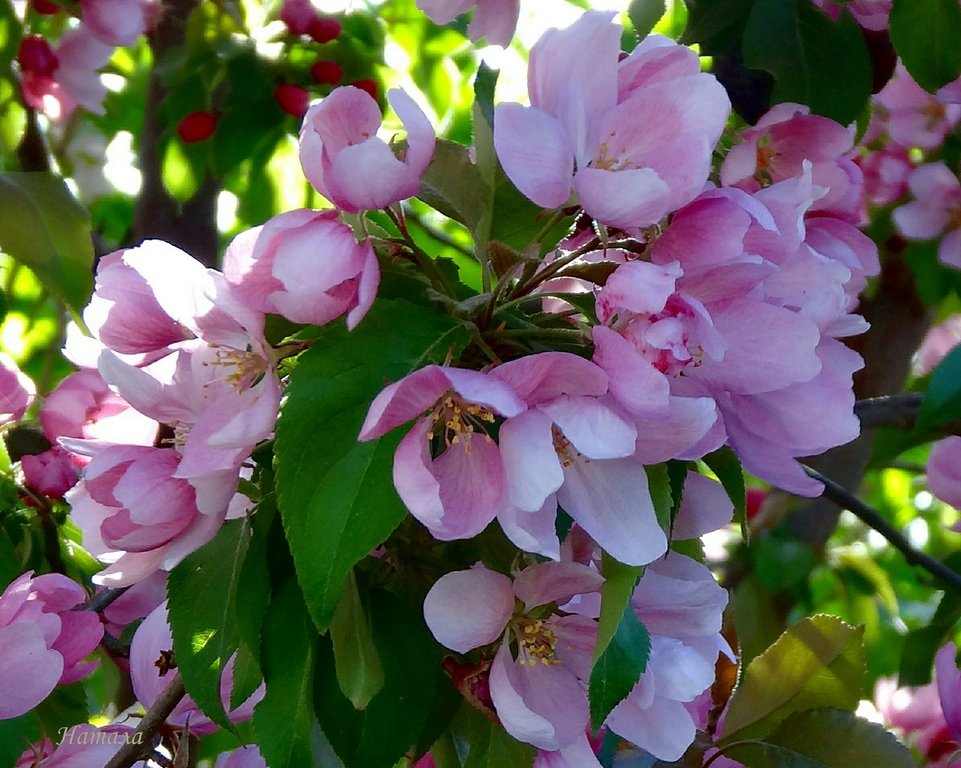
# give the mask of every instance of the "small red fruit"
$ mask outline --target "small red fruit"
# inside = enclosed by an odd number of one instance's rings
[[[274,94],[275,99],[282,110],[298,118],[302,118],[307,111],[309,104],[309,94],[305,89],[299,86],[291,84],[282,84],[275,87]]]
[[[61,10],[59,5],[51,0],[33,0],[33,10],[39,14],[44,15],[55,15]]]
[[[338,38],[342,31],[342,25],[338,20],[328,17],[316,17],[310,24],[306,32],[315,42],[323,44],[334,40]]]
[[[378,96],[379,87],[377,81],[372,79],[362,79],[349,84],[355,87],[365,91],[373,98],[376,100]]]
[[[51,76],[59,64],[58,59],[49,44],[44,38],[37,36],[25,37],[21,42],[17,57],[18,62],[23,71],[45,76]]]
[[[337,85],[341,80],[343,76],[343,70],[341,66],[338,62],[331,60],[319,60],[313,64],[310,71],[313,78],[317,83],[322,84]]]
[[[758,514],[763,503],[767,497],[768,492],[764,490],[756,488],[748,488],[746,491],[746,516],[748,520],[753,520]]]
[[[196,143],[208,139],[215,131],[220,115],[205,111],[195,111],[185,116],[177,126],[177,132],[182,141],[186,143]]]

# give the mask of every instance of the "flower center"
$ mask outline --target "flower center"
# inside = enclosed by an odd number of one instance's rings
[[[468,402],[452,391],[448,391],[435,405],[429,417],[430,421],[428,439],[438,454],[451,447],[461,443],[469,453],[470,449],[470,440],[476,432],[482,435],[489,442],[493,441],[486,429],[496,421],[492,411],[484,406]]]
[[[556,656],[557,637],[545,620],[521,618],[515,621],[514,632],[518,642],[518,663],[527,666],[535,666],[539,664],[546,666],[559,665],[562,661]]]
[[[766,135],[757,141],[756,150],[756,170],[754,174],[755,180],[763,187],[771,185],[774,180],[774,163],[779,154],[771,143],[770,136]]]
[[[215,353],[214,359],[203,363],[204,366],[216,366],[223,367],[225,371],[223,379],[231,385],[238,391],[242,391],[255,385],[267,371],[267,363],[264,358],[256,354],[249,345],[245,350],[240,350],[214,345]]]

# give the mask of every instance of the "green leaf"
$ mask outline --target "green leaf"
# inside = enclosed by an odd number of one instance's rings
[[[845,125],[856,119],[865,106],[871,93],[872,77],[871,63],[861,29],[850,14],[844,13],[835,23],[808,0],[755,0],[744,32],[743,49],[744,62],[748,67],[769,72],[776,79],[771,103],[794,102],[809,105],[813,113],[829,117]]]
[[[631,566],[623,564],[603,551],[602,555],[601,570],[605,580],[601,588],[601,603],[594,657],[595,664],[613,638],[644,568],[640,566]]]
[[[598,731],[613,708],[628,696],[646,669],[651,650],[650,636],[643,624],[638,620],[631,605],[626,606],[613,638],[596,662],[591,672],[589,684],[589,696],[592,727]]]
[[[938,365],[933,372],[915,424],[915,431],[921,431],[956,420],[961,419],[961,345],[951,350]]]
[[[236,602],[236,612],[237,634],[247,648],[255,656],[259,656],[262,624],[270,601],[271,581],[268,566],[268,540],[277,516],[277,512],[272,493],[258,504],[256,510],[246,518],[251,531],[246,555],[237,578],[236,594],[243,597]],[[261,477],[261,486],[265,492],[271,481],[264,472]]]
[[[0,173],[0,208],[3,212],[0,222],[0,249],[32,270],[44,286],[58,295],[76,312],[81,312],[93,289],[93,251],[88,213],[73,197],[60,177],[44,173]]]
[[[168,617],[173,636],[178,669],[194,701],[217,724],[232,730],[233,725],[226,716],[220,694],[221,675],[230,657],[237,649],[239,641],[236,625],[236,606],[242,598],[237,591],[238,576],[246,555],[250,539],[250,527],[245,520],[231,520],[226,523],[211,541],[182,561],[169,575],[167,590],[168,598]]]
[[[716,55],[728,53],[737,48],[740,43],[745,25],[755,0],[684,0],[688,13],[687,25],[680,41],[684,44],[699,44],[702,53],[708,55]]]
[[[474,707],[464,704],[460,709],[452,725],[452,732],[461,737],[459,741],[467,746],[467,753],[461,768],[529,768],[535,759],[536,749],[528,744],[521,743],[505,732],[503,728],[490,720]]]
[[[894,0],[889,18],[890,37],[895,49],[911,76],[925,89],[932,93],[944,85],[961,76],[961,47],[957,44],[961,36],[961,6],[953,0]]]
[[[669,472],[666,464],[644,466],[647,474],[649,489],[658,522],[664,530],[669,530],[671,526],[674,503]]]
[[[714,473],[721,483],[734,506],[734,521],[740,524],[743,539],[748,540],[748,535],[746,512],[746,490],[742,466],[735,453],[729,447],[725,446],[703,457],[703,461]]]
[[[334,615],[330,628],[337,679],[342,691],[358,711],[364,709],[373,697],[380,691],[384,684],[384,672],[371,633],[369,624],[352,570],[345,584],[345,588]]]
[[[300,768],[313,765],[312,734],[315,722],[313,704],[313,679],[318,637],[304,606],[304,597],[294,580],[289,580],[275,597],[269,608],[264,627],[262,662],[266,687],[265,697],[254,709],[253,723],[260,751],[270,768]]]
[[[468,333],[460,322],[422,306],[403,301],[377,301],[361,325],[350,334],[340,325],[326,326],[292,372],[276,430],[277,490],[281,514],[300,584],[312,617],[321,632],[329,627],[347,576],[354,564],[383,542],[404,518],[407,512],[395,491],[391,480],[394,450],[406,430],[398,429],[376,441],[359,442],[357,437],[371,402],[384,386],[429,363],[442,362],[451,350],[456,350],[468,342]]]
[[[640,40],[648,35],[667,10],[665,0],[632,0],[628,7],[627,12],[629,18]]]
[[[422,730],[435,724],[430,719],[438,687],[451,685],[441,668],[441,653],[425,624],[419,607],[407,606],[395,595],[380,591],[371,591],[369,618],[374,644],[383,665],[384,685],[363,711],[357,711],[341,691],[336,676],[331,642],[326,637],[321,640],[315,691],[316,712],[325,735],[346,768],[381,768],[394,765],[419,739]]]
[[[725,735],[721,742],[726,745],[739,740],[761,738],[775,730],[783,721],[796,712],[819,707],[833,707],[852,709],[857,706],[865,685],[865,669],[862,628],[855,629],[834,616],[820,615],[804,619],[783,633],[777,641],[748,665],[730,701],[725,722]]]
[[[740,661],[742,667],[746,667],[750,662],[776,641],[782,632],[783,622],[775,606],[772,596],[761,584],[757,576],[750,574],[740,581],[734,592],[731,605],[731,611],[738,641]]]
[[[759,744],[733,745],[724,751],[725,755],[749,768],[878,768],[913,768],[917,765],[908,749],[881,725],[864,720],[850,712],[839,709],[820,709],[794,714]]]
[[[932,670],[936,653],[953,636],[957,623],[961,618],[961,595],[954,591],[949,590],[944,593],[932,618],[926,626],[911,631],[905,636],[899,671],[899,686],[918,686],[928,684],[932,678]],[[956,553],[945,560],[945,564],[957,571],[961,567],[961,553]]]
[[[231,710],[235,709],[245,702],[256,690],[263,681],[263,677],[258,660],[245,644],[241,644],[237,651],[236,658],[233,669],[233,684],[230,694],[229,705]]]
[[[417,197],[450,218],[463,224],[473,232],[485,215],[490,216],[491,194],[490,189],[484,189],[485,185],[477,166],[471,161],[467,146],[440,138],[436,144],[433,158],[421,178],[421,188]]]

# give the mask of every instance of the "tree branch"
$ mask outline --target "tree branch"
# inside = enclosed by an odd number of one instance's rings
[[[105,609],[129,589],[129,587],[120,587],[116,588],[106,588],[95,594],[85,603],[76,607],[72,610],[99,612]]]
[[[806,466],[805,471],[810,477],[823,483],[825,487],[824,496],[842,509],[847,509],[870,527],[879,533],[894,547],[901,553],[910,564],[921,568],[932,574],[948,587],[961,593],[961,575],[934,558],[915,548],[906,537],[875,509],[855,496],[831,479]]]
[[[106,765],[105,768],[129,768],[136,762],[152,752],[153,736],[185,695],[185,690],[181,677],[177,674],[141,720],[134,733]],[[137,738],[137,734],[143,734],[142,738]]]
[[[923,393],[903,393],[857,400],[854,409],[855,414],[859,419],[863,429],[882,427],[895,427],[908,430],[913,428],[923,400]]]

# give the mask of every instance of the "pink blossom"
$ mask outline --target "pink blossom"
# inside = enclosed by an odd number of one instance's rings
[[[909,239],[922,240],[942,236],[938,248],[938,255],[941,262],[948,266],[961,269],[961,183],[956,176],[943,162],[925,164],[913,171],[907,182],[915,200],[896,209],[893,213],[894,222],[903,236]]]
[[[602,223],[622,227],[648,226],[692,199],[706,184],[713,149],[731,108],[725,92],[713,77],[702,73],[695,53],[658,36],[648,36],[623,62],[619,62],[621,28],[611,23],[612,13],[590,11],[565,30],[550,29],[531,49],[528,82],[531,107],[508,103],[496,107],[494,138],[496,150],[507,175],[523,194],[542,207],[554,208],[567,204],[573,190],[585,211]]]
[[[379,265],[369,241],[358,243],[351,229],[338,221],[335,213],[299,210],[279,214],[262,226],[251,229],[234,239],[224,255],[224,272],[229,283],[234,286],[238,297],[249,306],[264,312],[279,314],[297,323],[324,324],[343,314],[347,315],[348,328],[354,328],[373,304],[380,278]]]
[[[25,455],[20,458],[27,488],[51,498],[59,499],[78,482],[81,463],[72,454],[55,444],[48,450],[36,455]]]
[[[113,47],[102,42],[93,35],[87,26],[82,25],[65,33],[61,39],[56,52],[60,64],[54,73],[54,77],[63,91],[78,104],[93,114],[100,115],[105,113],[103,102],[107,91],[106,87],[101,81],[98,71],[107,64],[113,52]]]
[[[0,353],[0,426],[20,420],[32,402],[35,394],[35,388],[32,380],[23,373],[12,359],[5,354]]]
[[[395,88],[388,92],[388,100],[407,131],[407,147],[400,152],[376,135],[381,123],[380,109],[375,99],[364,90],[347,85],[337,89],[307,111],[300,134],[300,156],[305,175],[316,189],[339,208],[350,213],[381,208],[417,194],[420,188],[420,178],[434,155],[435,131],[424,113],[404,91]]]
[[[651,634],[651,654],[646,670],[628,697],[614,708],[606,722],[611,730],[665,762],[678,760],[694,740],[696,725],[686,705],[693,701],[714,683],[716,658],[720,652],[734,656],[720,633],[722,614],[727,604],[727,595],[705,566],[677,553],[672,552],[647,567],[632,597],[631,604],[637,616]]]
[[[937,498],[957,509],[961,509],[961,437],[955,436],[950,436],[934,443],[930,452],[927,465],[927,482],[929,491]],[[953,530],[961,530],[961,521],[953,526]]]
[[[158,423],[135,410],[109,387],[96,369],[84,369],[66,376],[46,398],[40,408],[39,417],[45,435],[52,443],[62,437],[141,445],[151,445],[156,440]]]
[[[526,410],[506,420],[499,429],[499,445],[504,460],[507,503],[498,517],[504,531],[520,548],[557,558],[559,549],[554,524],[558,504],[613,557],[629,564],[642,565],[661,555],[667,547],[666,537],[656,520],[644,467],[635,455],[638,432],[630,417],[608,395],[609,377],[600,367],[575,355],[559,352],[546,352],[514,360],[494,368],[489,375],[508,385],[528,405]]]
[[[307,34],[311,24],[318,16],[317,10],[309,0],[284,0],[280,13],[280,17],[292,35],[302,35]]]
[[[919,147],[927,151],[940,147],[949,131],[961,120],[961,105],[948,104],[926,91],[914,81],[903,65],[899,63],[892,78],[874,98],[875,111],[879,113],[881,122],[894,142],[905,147]]]
[[[825,189],[827,194],[812,204],[810,211],[824,211],[856,221],[860,212],[863,174],[853,160],[853,133],[833,120],[809,113],[809,108],[802,105],[786,103],[776,105],[753,126],[741,131],[743,142],[731,149],[721,166],[721,183],[726,186],[736,185],[748,191],[755,191],[774,182],[802,175],[804,161],[811,163],[813,183]]]
[[[505,495],[505,477],[501,452],[487,431],[499,417],[511,417],[527,408],[510,387],[488,375],[473,371],[432,365],[418,370],[384,389],[372,403],[359,436],[361,440],[373,439],[414,418],[416,422],[397,448],[394,460],[394,484],[411,513],[426,526],[436,538],[445,540],[471,537],[483,530],[503,507]]]
[[[128,588],[102,611],[106,631],[116,637],[120,637],[128,625],[135,621],[144,618],[166,599],[167,573],[157,570],[154,574]]]
[[[256,746],[245,746],[236,749],[230,752],[219,755],[214,765],[214,768],[267,768],[266,762]]]
[[[888,205],[896,201],[908,191],[907,181],[914,166],[909,157],[908,150],[901,146],[893,144],[876,151],[870,151],[859,159],[859,164],[864,175],[865,195],[867,202],[873,205]]]
[[[142,34],[149,30],[153,23],[154,18],[159,11],[159,5],[153,0],[81,0],[81,11],[83,24],[93,35],[109,46],[120,47],[133,45]]]
[[[130,646],[130,668],[132,687],[137,698],[147,709],[152,705],[177,673],[173,653],[173,639],[167,619],[166,601],[151,612],[137,629]],[[231,709],[229,705],[233,681],[234,656],[226,664],[221,677],[220,694],[223,705],[231,722],[238,723],[251,719],[254,708],[263,698],[266,689],[262,686],[237,708]],[[201,712],[192,698],[186,696],[174,709],[166,721],[171,725],[181,727],[188,725],[191,733],[205,735],[217,731],[217,726]],[[257,764],[245,761],[238,764],[245,767]]]
[[[923,376],[933,370],[949,352],[961,342],[961,314],[954,314],[943,322],[932,327],[925,336],[916,354],[914,361],[914,372],[916,376]]]
[[[593,619],[573,614],[534,618],[529,615],[535,608],[552,602],[562,605],[576,595],[599,590],[602,578],[595,570],[569,562],[529,566],[514,580],[482,566],[446,574],[430,589],[424,604],[425,619],[434,636],[444,645],[460,654],[484,645],[498,644],[490,670],[490,695],[502,725],[514,737],[545,750],[557,750],[583,737],[588,723],[588,703],[583,683],[589,678],[597,626]],[[512,637],[517,643],[517,658],[510,651]],[[515,612],[515,600],[524,605]]]
[[[99,727],[86,723],[80,723],[67,727],[62,727],[58,735],[59,742],[55,745],[49,739],[25,752],[14,768],[99,768],[108,763],[124,744],[133,741],[136,728],[126,725],[115,723]],[[139,760],[131,764],[136,768],[146,768],[148,762]]]
[[[508,46],[514,34],[519,16],[520,4],[519,0],[417,0],[417,5],[434,23],[442,25],[450,22],[474,6],[474,14],[468,29],[468,34],[471,39],[477,41],[484,37],[492,45]]]
[[[98,645],[104,633],[97,614],[70,610],[87,600],[82,586],[62,575],[53,573],[34,577],[32,572],[27,572],[13,581],[0,596],[0,679],[4,687],[4,694],[0,702],[0,719],[16,717],[35,707],[49,695],[57,684],[68,684],[83,678],[93,670],[97,663],[83,661]]]
[[[108,563],[108,567],[94,577],[94,582],[116,586],[128,586],[148,577],[158,569],[169,570],[187,555],[211,539],[220,528],[237,487],[237,472],[229,470],[187,480],[174,476],[181,459],[172,448],[113,445],[99,448],[87,466],[83,480],[66,494],[72,509],[72,517],[83,533],[83,545],[94,556]]]
[[[842,2],[838,0],[813,0],[814,4],[821,9],[833,20],[837,20],[845,8],[849,11],[855,20],[865,29],[873,31],[880,31],[888,29],[888,18],[892,4],[892,0],[849,0]]]

